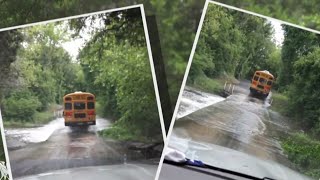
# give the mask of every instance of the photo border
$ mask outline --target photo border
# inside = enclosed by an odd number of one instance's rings
[[[70,16],[62,18],[53,19],[39,22],[31,23],[4,28],[0,28],[0,32],[30,27],[38,25],[42,25],[50,23],[58,22],[67,20],[80,18],[82,17],[86,17],[99,14],[108,13],[124,10],[136,8],[140,8],[140,9],[143,25],[145,37],[148,53],[149,63],[152,76],[153,83],[155,95],[157,103],[158,112],[160,123],[161,132],[162,132],[163,143],[165,143],[166,137],[166,132],[165,130],[163,116],[159,92],[157,81],[155,70],[151,48],[145,13],[144,6],[143,4],[136,4],[138,5],[134,5],[117,8],[99,11],[94,12],[90,13],[86,13],[78,15]],[[5,136],[3,121],[1,113],[1,109],[0,112],[0,123],[1,137],[3,141],[4,153],[5,153],[6,161],[6,165],[9,175],[9,180],[13,180],[12,174],[9,155]]]
[[[0,127],[1,135],[3,146],[5,157],[6,162],[5,166],[6,165],[9,177],[9,180],[12,180],[13,179],[11,169],[10,161],[8,151],[5,135],[4,129],[2,116],[1,111],[0,109]]]
[[[239,8],[211,0],[206,0],[201,16],[199,24],[197,30],[194,42],[192,48],[191,53],[189,57],[188,62],[180,90],[174,111],[171,121],[166,140],[165,141],[164,146],[161,157],[158,167],[155,180],[158,180],[161,172],[161,170],[163,163],[166,149],[168,146],[171,135],[174,125],[182,97],[182,95],[186,85],[186,83],[192,63],[194,55],[197,45],[201,31],[205,17],[209,3],[210,3],[224,7],[230,9],[242,12],[248,14],[256,16],[269,20],[275,21],[279,23],[295,27],[304,30],[315,33],[320,35],[320,31],[315,30],[310,28],[308,28],[288,22],[274,18],[260,14],[250,11]]]

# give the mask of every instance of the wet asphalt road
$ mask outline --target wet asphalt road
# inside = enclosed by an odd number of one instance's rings
[[[155,165],[136,163],[138,164],[124,164],[114,165],[98,166],[84,167],[69,169],[65,169],[61,170],[53,171],[49,173],[44,173],[36,175],[28,176],[21,178],[17,178],[17,180],[57,180],[55,179],[64,180],[74,179],[81,180],[89,179],[98,180],[102,179],[123,180],[141,180],[148,179],[153,180],[155,176],[157,168],[157,165]]]
[[[176,120],[169,143],[170,147],[177,149],[185,153],[189,159],[199,159],[209,164],[219,167],[243,173],[262,178],[266,177],[278,179],[309,179],[289,168],[293,168],[291,164],[283,153],[279,140],[279,136],[286,132],[290,131],[287,121],[277,113],[268,110],[268,100],[265,101],[249,96],[249,82],[243,81],[240,85],[236,86],[234,94],[221,101],[218,101],[214,104],[197,110]],[[184,114],[185,110],[192,109],[192,102],[203,97],[201,92],[186,88],[183,97],[187,98],[191,101],[187,105],[182,103],[179,108],[180,114]]]
[[[97,119],[97,125],[86,128],[77,128],[65,127],[62,118],[58,118],[45,126],[37,128],[11,129],[6,130],[6,136],[12,173],[14,178],[23,177],[30,175],[35,175],[43,173],[49,173],[55,170],[66,169],[78,167],[82,167],[108,165],[123,164],[127,162],[133,164],[138,160],[145,158],[138,152],[128,151],[124,144],[110,139],[103,139],[97,135],[97,131],[108,128],[111,124],[108,120],[100,118]],[[156,166],[152,165],[141,172],[145,174],[145,171],[155,174]],[[94,174],[94,168],[87,172],[91,172]],[[124,169],[123,171],[124,175],[126,174]],[[130,170],[127,171],[130,175]]]

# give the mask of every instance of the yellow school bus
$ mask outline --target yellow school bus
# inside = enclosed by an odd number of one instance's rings
[[[91,125],[95,125],[96,123],[95,99],[95,97],[92,93],[82,92],[78,91],[78,92],[71,93],[64,96],[63,99],[64,107],[63,112],[63,116],[65,121],[65,126],[72,126]]]
[[[274,77],[269,71],[263,70],[265,71],[256,71],[251,81],[250,92],[253,95],[260,95],[264,98],[266,98],[269,94],[274,81]]]

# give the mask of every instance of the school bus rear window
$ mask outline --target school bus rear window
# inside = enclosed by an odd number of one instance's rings
[[[72,104],[70,103],[65,103],[65,110],[71,110],[72,108]]]
[[[85,103],[83,102],[74,102],[74,109],[79,110],[85,109]]]
[[[266,79],[260,77],[259,82],[263,84],[264,83],[266,83]]]
[[[94,109],[95,107],[94,106],[94,102],[88,102],[87,105],[87,109]]]

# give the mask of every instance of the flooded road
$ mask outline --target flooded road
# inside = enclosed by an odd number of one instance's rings
[[[235,88],[234,94],[221,101],[217,101],[212,105],[199,109],[188,115],[176,120],[169,143],[170,147],[177,149],[185,153],[189,159],[199,159],[209,164],[227,169],[252,175],[261,178],[266,177],[278,179],[309,179],[292,170],[292,166],[284,154],[278,141],[279,137],[290,130],[285,119],[275,112],[270,112],[268,102],[249,96],[249,86],[248,82],[243,82]],[[185,111],[186,108],[180,106],[178,111]],[[194,96],[199,96],[195,93]]]
[[[121,180],[141,180],[148,179],[153,180],[155,176],[156,172],[157,165],[145,164],[137,163],[139,164],[128,164],[112,165],[104,166],[84,167],[54,171],[49,173],[45,173],[26,177],[22,178],[15,178],[18,180],[57,180],[55,179],[64,180],[68,180],[73,179],[80,180],[89,179],[98,180],[102,179]]]
[[[183,95],[181,99],[179,110],[177,114],[177,117],[178,119],[198,110],[216,103],[224,100],[225,98],[215,95],[199,91],[192,88],[186,86],[184,90]]]
[[[5,131],[8,147],[10,149],[16,149],[31,143],[38,143],[43,142],[49,139],[50,136],[56,131],[58,131],[58,133],[68,133],[73,132],[78,130],[75,128],[64,127],[64,119],[62,118],[58,118],[54,120],[45,125],[40,127],[30,128],[6,128]],[[106,119],[98,118],[97,120],[97,124],[94,126],[89,126],[89,128],[84,130],[90,132],[95,132],[108,128],[108,127],[111,123],[107,120]]]
[[[108,128],[111,124],[111,122],[102,118],[97,118],[96,126],[90,126],[86,128],[82,127],[65,127],[64,122],[62,118],[58,118],[44,126],[35,128],[30,128],[8,129],[5,131],[12,173],[14,178],[47,173],[51,174],[53,170],[67,169],[81,167],[111,165],[129,163],[133,164],[137,161],[144,160],[145,158],[140,152],[134,151],[129,151],[125,144],[111,139],[102,138],[98,135],[98,131]],[[151,167],[152,171],[157,169],[155,165]],[[93,169],[87,172],[93,172]],[[71,174],[72,169],[68,171]]]

